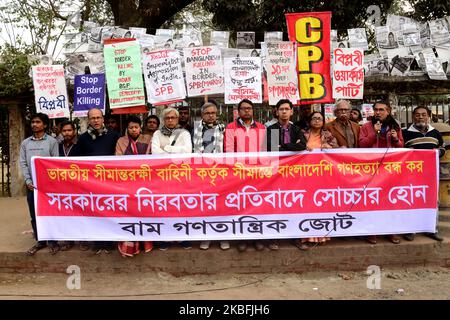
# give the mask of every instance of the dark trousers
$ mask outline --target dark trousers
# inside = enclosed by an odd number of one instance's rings
[[[31,190],[27,189],[27,202],[28,204],[31,221],[31,223],[34,235],[35,240],[39,239],[38,238],[37,228],[36,221],[36,216],[34,202],[34,191],[29,191]],[[48,244],[55,244],[58,242],[56,241],[48,241]],[[42,242],[46,242],[44,241],[39,241]]]
[[[34,233],[34,237],[36,241],[37,239],[37,235],[36,218],[34,202],[34,192],[27,189],[27,201],[30,215],[32,228]]]

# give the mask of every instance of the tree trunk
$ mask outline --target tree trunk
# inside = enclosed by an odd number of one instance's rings
[[[193,2],[195,0],[172,0],[168,1],[158,0],[142,0],[138,1],[130,0],[107,0],[111,7],[114,17],[115,25],[125,27],[146,27],[148,33],[154,33],[154,30],[160,27],[165,22],[175,14]]]

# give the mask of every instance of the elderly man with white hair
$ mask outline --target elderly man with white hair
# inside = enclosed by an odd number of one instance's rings
[[[192,145],[190,133],[186,130],[179,127],[178,123],[179,119],[179,111],[170,107],[163,110],[162,115],[163,124],[161,128],[154,133],[152,140],[152,154],[160,154],[183,153],[192,153]]]
[[[175,109],[170,107],[163,110],[162,115],[163,124],[161,128],[154,133],[152,139],[152,154],[164,154],[187,153],[192,153],[192,148],[191,135],[187,130],[180,128],[178,124],[179,120],[179,112]],[[170,242],[159,242],[159,250],[166,250],[170,247]],[[191,243],[188,241],[182,241],[181,246],[185,249],[191,249]]]
[[[352,108],[350,102],[346,100],[339,100],[336,104],[334,112],[336,119],[333,121],[327,124],[325,128],[335,137],[340,147],[353,148],[359,148],[359,142],[360,126],[352,121],[350,121],[350,117]]]
[[[202,120],[194,127],[193,134],[193,145],[194,153],[223,153],[223,146],[225,126],[217,122],[218,110],[216,103],[212,101],[208,101],[203,105],[201,110],[202,116]],[[222,250],[226,250],[230,248],[229,241],[220,241],[220,247]],[[202,241],[199,248],[206,251],[210,245],[210,241]]]

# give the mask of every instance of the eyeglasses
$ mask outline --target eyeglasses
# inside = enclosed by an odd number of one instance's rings
[[[311,121],[323,121],[323,118],[318,117],[315,117],[311,118]]]
[[[173,116],[175,117],[166,117],[163,119],[168,120],[174,120],[179,118],[177,117]]]
[[[217,112],[205,112],[204,115],[208,115],[209,116],[213,115],[217,115]]]

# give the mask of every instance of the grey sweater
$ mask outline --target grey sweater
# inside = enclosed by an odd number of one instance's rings
[[[45,134],[41,140],[37,140],[32,136],[26,139],[21,143],[20,152],[20,165],[25,181],[26,185],[33,183],[32,179],[31,168],[31,157],[36,156],[55,157],[59,155],[58,143],[56,139],[47,134]]]

